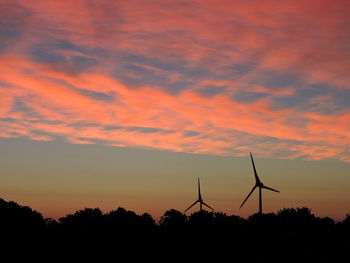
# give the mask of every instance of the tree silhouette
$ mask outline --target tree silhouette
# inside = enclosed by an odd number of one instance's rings
[[[203,227],[210,228],[214,225],[214,222],[215,216],[214,212],[211,212],[204,210],[196,212],[195,212],[190,215],[188,219],[188,221],[189,225],[195,229],[197,228],[199,229]]]
[[[91,209],[93,208],[86,208],[78,211],[73,214],[70,214],[65,217],[58,218],[62,226],[70,230],[71,231],[77,232],[79,234],[90,234],[98,230],[102,223],[102,216],[103,214],[101,210],[97,208]]]
[[[0,227],[1,235],[10,246],[20,249],[34,247],[54,255],[66,255],[75,254],[80,262],[85,255],[88,260],[92,252],[101,255],[105,255],[114,260],[127,255],[129,260],[133,261],[140,260],[182,260],[189,257],[198,260],[202,259],[220,261],[233,258],[237,261],[258,262],[337,262],[347,255],[347,251],[350,246],[350,214],[341,222],[336,223],[329,217],[320,218],[311,213],[311,209],[306,207],[290,208],[284,208],[276,213],[260,214],[254,214],[245,219],[238,216],[217,212],[199,211],[187,216],[178,210],[172,209],[166,211],[157,224],[150,214],[145,213],[140,215],[121,207],[106,213],[97,208],[85,208],[62,217],[57,221],[50,218],[43,219],[42,215],[26,206],[22,206],[12,201],[7,202],[0,198]]]
[[[110,231],[114,232],[118,232],[119,235],[127,235],[134,234],[143,229],[148,227],[152,227],[155,223],[153,219],[152,219],[150,215],[146,214],[142,217],[138,216],[135,212],[126,210],[120,206],[117,210],[111,211],[105,215],[105,221]]]
[[[311,213],[311,209],[304,207],[299,207],[295,209],[293,208],[286,208],[282,210],[279,211],[277,215],[278,215],[282,229],[287,232],[292,233],[300,233],[304,234],[309,233],[314,231],[314,227],[315,227],[314,223],[316,222],[316,217]]]
[[[0,198],[0,231],[2,235],[8,234],[9,235],[29,235],[35,233],[41,232],[45,227],[45,222],[41,214],[37,212],[32,210],[29,206],[22,206],[12,201],[8,202]]]
[[[180,231],[185,228],[187,221],[187,216],[178,210],[172,209],[169,210],[168,209],[160,219],[160,227],[164,230],[173,232]]]

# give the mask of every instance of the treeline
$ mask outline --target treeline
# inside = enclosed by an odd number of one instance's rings
[[[209,212],[205,211],[195,212],[188,216],[179,211],[172,209],[165,212],[158,223],[147,213],[140,215],[120,207],[105,214],[99,208],[86,208],[56,220],[45,218],[39,213],[26,206],[22,206],[14,202],[0,199],[0,233],[2,240],[6,240],[8,246],[19,247],[34,246],[43,252],[49,252],[58,256],[73,254],[90,255],[98,253],[102,255],[112,257],[116,252],[119,256],[127,255],[129,260],[134,259],[166,260],[170,255],[172,259],[186,257],[191,257],[217,260],[221,258],[251,262],[333,262],[345,255],[350,247],[350,214],[341,222],[336,222],[329,217],[321,218],[314,216],[309,208],[285,208],[276,213],[262,214],[253,214],[247,219],[219,212]]]

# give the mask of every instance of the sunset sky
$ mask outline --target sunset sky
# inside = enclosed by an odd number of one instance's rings
[[[275,212],[285,207],[309,206],[316,215],[342,220],[350,209],[350,2],[346,0],[266,1],[250,0],[230,1],[94,0],[0,0],[0,197],[30,206],[47,217],[57,218],[85,207],[98,207],[107,212],[121,206],[139,213],[147,212],[157,219],[168,209],[173,208],[182,211],[197,199],[197,177],[201,178],[202,195],[205,202],[219,211],[246,217],[258,210],[257,191],[240,210],[241,203],[254,185],[254,176],[248,153],[253,153],[258,173],[263,183],[282,192],[263,191],[263,208],[265,212]]]

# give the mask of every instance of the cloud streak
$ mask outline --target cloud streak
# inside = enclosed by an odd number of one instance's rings
[[[202,154],[243,155],[252,150],[265,157],[317,159],[333,158],[349,162],[350,128],[348,123],[350,108],[346,98],[350,98],[350,85],[348,73],[350,57],[348,48],[350,23],[347,7],[342,1],[326,1],[316,6],[311,0],[302,3],[269,1],[249,3],[245,1],[222,1],[218,4],[213,1],[184,2],[174,1],[102,1],[95,3],[81,1],[34,1],[3,1],[0,16],[0,137],[28,136],[34,140],[53,140],[57,135],[72,143],[102,143],[113,146],[151,148]]]

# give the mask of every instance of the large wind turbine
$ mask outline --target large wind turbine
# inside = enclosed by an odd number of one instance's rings
[[[187,211],[197,203],[201,204],[200,205],[200,211],[202,211],[202,205],[204,205],[214,211],[214,209],[204,202],[201,196],[200,187],[200,182],[198,177],[198,200],[196,201],[189,207],[183,212],[185,213]]]
[[[264,185],[260,180],[256,171],[256,170],[253,158],[251,152],[250,155],[254,171],[254,172],[256,183],[252,190],[251,191],[243,202],[240,207],[241,208],[253,192],[258,186],[259,190],[259,214],[262,214],[262,188],[277,192],[281,192],[280,191],[273,189]]]

